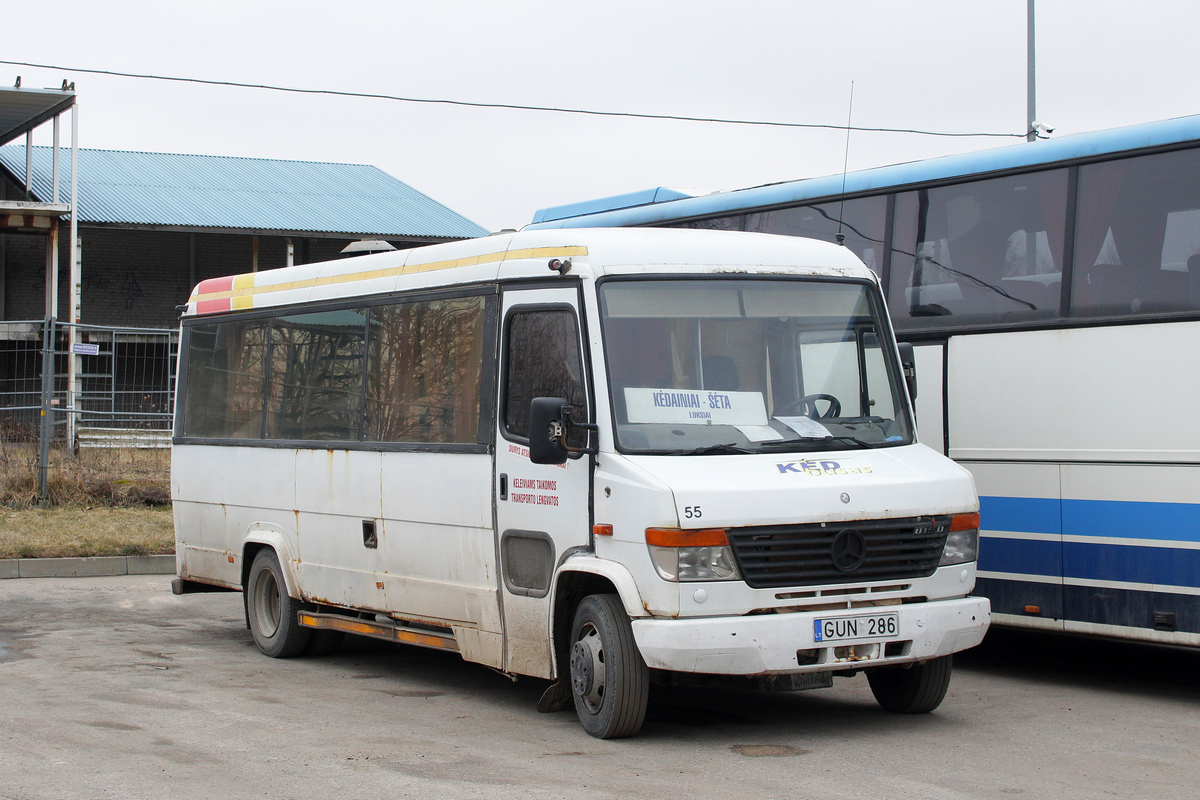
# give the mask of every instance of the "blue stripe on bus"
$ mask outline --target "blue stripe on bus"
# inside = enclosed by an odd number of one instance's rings
[[[1200,505],[1189,503],[1167,503],[1077,500],[1062,500],[1062,533],[1069,536],[1091,536],[1200,542]]]
[[[1041,575],[1058,577],[1062,575],[1062,544],[1058,541],[991,538],[984,538],[980,543],[978,569],[983,571]]]
[[[986,533],[981,542],[978,567],[983,571],[1045,576],[1061,576],[1086,581],[1112,581],[1170,586],[1200,586],[1200,550],[1126,544],[1014,539],[986,537],[987,531],[1046,534],[1073,537],[1100,537],[1159,541],[1200,542],[1200,504],[1003,497],[981,496],[981,529]]]
[[[1062,514],[1060,501],[1056,499],[980,496],[981,514],[981,529],[986,530],[1037,533],[1044,533],[1057,535],[1061,534]]]
[[[1084,580],[1113,581],[1170,586],[1200,586],[1200,550],[1190,550],[1139,546],[1066,542],[1062,545],[1065,577]]]
[[[1200,504],[1118,501],[982,496],[980,500],[981,510],[981,526],[982,530],[1020,532],[1072,536],[1084,536],[1200,542]]]

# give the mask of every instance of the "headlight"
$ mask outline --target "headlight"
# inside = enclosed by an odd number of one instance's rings
[[[961,564],[977,560],[979,531],[979,513],[954,515],[951,522],[951,529],[948,535],[939,566]]]
[[[667,581],[711,581],[740,579],[740,575],[724,529],[690,530],[652,528],[646,530],[646,539],[651,559],[659,576]]]

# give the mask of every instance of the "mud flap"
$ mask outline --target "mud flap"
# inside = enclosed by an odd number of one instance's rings
[[[573,707],[573,700],[569,682],[563,681],[556,681],[549,686],[538,701],[536,708],[539,713],[551,713],[566,710]]]

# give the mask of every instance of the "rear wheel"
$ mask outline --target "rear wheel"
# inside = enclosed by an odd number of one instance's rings
[[[288,595],[281,567],[273,549],[262,549],[253,560],[246,588],[247,614],[255,643],[262,652],[271,657],[281,658],[299,655],[310,642],[310,629],[301,627],[298,620],[299,602]]]
[[[945,697],[952,675],[952,656],[948,655],[908,667],[888,667],[871,670],[867,674],[872,692],[882,708],[899,713],[928,713],[937,708]]]
[[[577,609],[571,634],[570,677],[572,695],[577,714],[585,731],[594,737],[606,739],[632,736],[639,731],[644,721],[649,693],[649,670],[637,649],[629,619],[617,595],[603,594],[586,596]]]

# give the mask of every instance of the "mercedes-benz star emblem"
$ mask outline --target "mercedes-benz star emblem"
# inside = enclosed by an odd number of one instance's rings
[[[839,532],[834,538],[831,545],[831,556],[834,566],[839,570],[846,573],[853,572],[861,566],[866,556],[866,541],[864,536],[855,529],[846,529]]]

